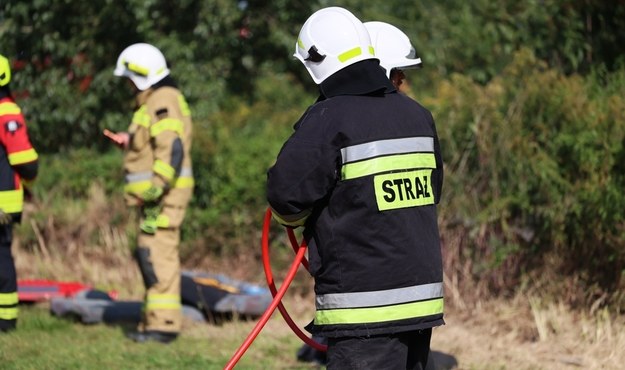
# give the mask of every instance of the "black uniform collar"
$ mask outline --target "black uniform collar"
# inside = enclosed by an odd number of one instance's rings
[[[340,70],[324,80],[319,86],[321,96],[319,97],[319,101],[336,96],[343,95],[379,95],[395,91],[395,89],[383,70],[379,65],[378,59],[368,59],[351,65],[345,68]]]
[[[152,89],[158,89],[158,88],[167,86],[169,87],[178,88],[178,87],[174,79],[169,75],[167,76],[166,76],[162,79],[151,86]]]

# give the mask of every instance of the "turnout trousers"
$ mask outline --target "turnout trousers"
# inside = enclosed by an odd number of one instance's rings
[[[158,227],[154,234],[140,233],[138,239],[138,244],[135,254],[143,279],[146,290],[142,315],[142,321],[139,326],[139,331],[157,331],[173,333],[179,333],[182,325],[182,312],[180,288],[181,287],[180,276],[181,272],[179,256],[180,226],[184,217],[186,206],[171,206],[165,205],[161,212],[169,221],[167,227]]]
[[[327,370],[425,370],[428,359],[432,329],[424,329],[392,334],[363,337],[350,337],[328,338],[327,365]]]
[[[13,257],[11,252],[12,236],[12,223],[5,225],[0,225],[0,332],[3,332],[15,329],[18,315],[18,306],[17,283],[16,271]]]

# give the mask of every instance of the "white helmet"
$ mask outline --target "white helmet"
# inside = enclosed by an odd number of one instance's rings
[[[115,76],[125,76],[131,79],[132,81],[139,90],[145,90],[165,77],[170,73],[164,56],[161,51],[152,45],[145,43],[138,43],[129,46],[119,55],[114,73]]]
[[[329,7],[317,11],[310,16],[301,28],[296,44],[294,56],[302,62],[316,84],[320,84],[328,77],[347,66],[366,59],[375,59],[374,50],[368,33],[362,22],[346,9],[338,7]]]
[[[395,26],[384,22],[373,21],[364,23],[370,35],[372,43],[376,51],[376,55],[380,60],[380,64],[386,71],[388,78],[393,68],[404,69],[417,68],[421,66],[421,59],[417,57],[415,50],[406,34]]]

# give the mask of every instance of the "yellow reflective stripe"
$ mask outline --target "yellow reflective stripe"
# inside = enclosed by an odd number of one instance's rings
[[[318,310],[350,308],[359,308],[383,306],[388,306],[400,304],[405,304],[413,302],[420,302],[443,297],[443,282],[436,282],[405,287],[371,291],[320,294],[315,297],[315,305]]]
[[[351,49],[339,55],[338,58],[341,63],[344,63],[350,59],[354,58],[362,54],[362,50],[359,46],[355,48]]]
[[[139,75],[144,76],[148,76],[149,72],[149,69],[141,66],[137,64],[125,61],[124,63],[127,69]]]
[[[191,177],[177,177],[173,182],[172,188],[193,188],[194,186],[194,179]]]
[[[144,181],[140,181],[126,184],[124,187],[124,191],[125,193],[134,194],[138,195],[141,194],[152,186],[152,184],[151,180],[146,180]]]
[[[20,114],[21,110],[18,105],[12,102],[5,102],[0,104],[0,115],[13,115]]]
[[[146,180],[144,181],[140,181],[129,183],[124,186],[124,192],[126,193],[139,195],[152,186],[151,180]],[[172,188],[180,188],[178,189],[187,188],[194,188],[194,179],[191,177],[178,177],[173,180]]]
[[[146,310],[171,309],[180,309],[181,307],[180,296],[171,294],[150,294],[147,296],[146,307],[145,305]]]
[[[420,170],[396,172],[374,176],[374,188],[379,211],[428,205],[434,204],[434,200],[431,177],[432,169],[424,169]]]
[[[146,182],[127,184],[124,188],[124,192],[132,194],[136,194],[138,195],[142,193],[146,190],[152,185],[151,181],[144,181]],[[185,188],[194,188],[194,178],[181,177],[174,180],[173,183],[172,188],[184,189]]]
[[[17,305],[19,301],[17,292],[14,292],[10,293],[0,293],[0,305],[6,306],[11,305]]]
[[[3,320],[14,320],[18,318],[18,310],[17,306],[12,308],[0,308],[0,319]]]
[[[132,123],[141,126],[145,127],[149,127],[150,119],[150,117],[148,113],[147,114],[147,109],[145,105],[143,105],[133,114]]]
[[[157,136],[164,131],[169,130],[176,132],[182,138],[184,131],[183,127],[183,123],[181,120],[173,118],[166,118],[159,121],[154,124],[150,127],[150,134],[153,138]]]
[[[413,153],[411,154],[404,154],[387,156],[374,158],[362,161],[345,164],[342,168],[342,179],[346,180],[374,174],[378,173],[416,168],[436,168],[436,161],[433,153]]]
[[[20,189],[14,190],[4,191],[0,191],[0,208],[3,212],[8,213],[18,213],[22,211],[23,207],[23,190],[20,186]]]
[[[18,315],[18,308],[17,306],[19,301],[17,292],[13,292],[11,293],[0,293],[0,306],[15,306],[13,307],[0,307],[0,320],[13,320],[17,319]]]
[[[305,49],[305,46],[303,42],[300,38],[298,38],[297,43],[300,49]]]
[[[373,46],[369,46],[369,52],[370,54],[375,56],[375,50]]]
[[[363,308],[343,309],[319,310],[316,312],[314,322],[317,325],[357,324],[376,323],[415,318],[424,317],[443,313],[443,298],[433,300],[409,303],[391,306]]]
[[[8,155],[9,161],[11,165],[18,165],[31,162],[37,160],[38,156],[37,152],[32,148],[27,150],[11,153]]]
[[[161,160],[156,159],[154,163],[152,168],[153,172],[160,175],[167,180],[170,181],[175,177],[176,171],[174,167]]]
[[[178,101],[181,112],[183,115],[184,116],[190,116],[191,114],[191,112],[187,102],[183,95],[179,95],[178,97]]]

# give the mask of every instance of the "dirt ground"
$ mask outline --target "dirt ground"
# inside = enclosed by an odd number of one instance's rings
[[[512,369],[516,370],[555,369],[625,369],[625,326],[623,318],[614,319],[608,311],[597,311],[590,314],[581,314],[572,312],[562,305],[540,302],[536,299],[521,296],[509,301],[503,300],[484,302],[472,308],[451,308],[446,311],[446,325],[435,329],[433,334],[432,351],[454,356],[456,364],[455,369]]]

